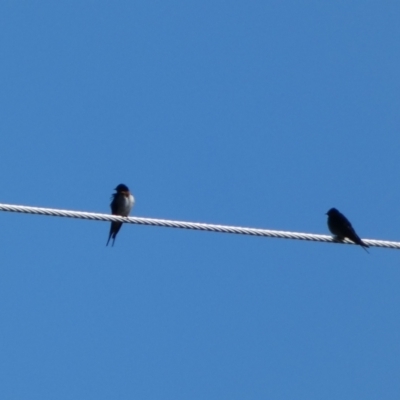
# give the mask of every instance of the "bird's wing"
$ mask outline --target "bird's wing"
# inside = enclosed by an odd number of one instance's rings
[[[110,203],[111,213],[115,216],[118,208],[118,199],[117,195],[118,195],[117,193],[112,195],[112,202]]]

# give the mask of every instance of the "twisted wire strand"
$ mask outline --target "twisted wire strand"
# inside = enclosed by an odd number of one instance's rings
[[[63,217],[93,220],[104,221],[117,221],[130,224],[134,224],[176,228],[215,232],[236,234],[240,234],[256,236],[321,242],[333,243],[350,244],[355,244],[347,239],[340,243],[331,236],[327,235],[313,234],[297,232],[281,231],[242,227],[201,223],[136,217],[122,217],[113,215],[96,213],[56,209],[5,204],[0,204],[0,211],[23,213]],[[364,243],[372,247],[378,247],[396,249],[400,249],[400,242],[387,241],[367,239],[362,239]]]

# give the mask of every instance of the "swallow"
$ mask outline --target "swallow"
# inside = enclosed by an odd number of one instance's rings
[[[133,196],[130,192],[128,187],[123,184],[119,184],[114,190],[117,192],[112,195],[112,201],[110,205],[111,209],[111,214],[125,217],[129,216],[135,201]],[[114,246],[115,239],[122,225],[122,222],[116,222],[112,221],[111,224],[108,240],[106,245],[107,247],[111,238],[113,239],[112,246]]]
[[[360,245],[367,253],[369,252],[365,249],[370,247],[364,243],[357,234],[348,219],[341,213],[335,208],[332,208],[326,213],[328,216],[327,224],[330,231],[334,236],[336,240],[343,241],[344,237],[345,238],[349,239],[356,244]]]

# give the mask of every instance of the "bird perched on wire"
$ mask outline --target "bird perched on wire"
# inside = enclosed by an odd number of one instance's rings
[[[110,205],[112,215],[125,216],[125,217],[129,216],[135,201],[133,196],[130,192],[128,187],[124,184],[120,184],[114,189],[116,193],[112,195],[112,201]],[[116,222],[114,220],[111,224],[108,240],[106,245],[107,247],[111,238],[113,239],[112,246],[114,246],[115,239],[122,225],[122,222]]]
[[[348,219],[341,213],[335,208],[331,208],[326,214],[329,216],[327,221],[328,227],[331,232],[335,237],[336,240],[343,241],[344,238],[350,239],[350,240],[359,245],[366,251],[369,246],[364,243],[357,234]]]

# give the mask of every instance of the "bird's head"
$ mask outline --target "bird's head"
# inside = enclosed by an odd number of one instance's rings
[[[326,215],[331,216],[338,215],[339,213],[339,211],[335,208],[331,208],[326,214]]]
[[[124,184],[120,184],[113,190],[116,190],[118,193],[123,192],[128,192],[129,190],[129,188]]]

